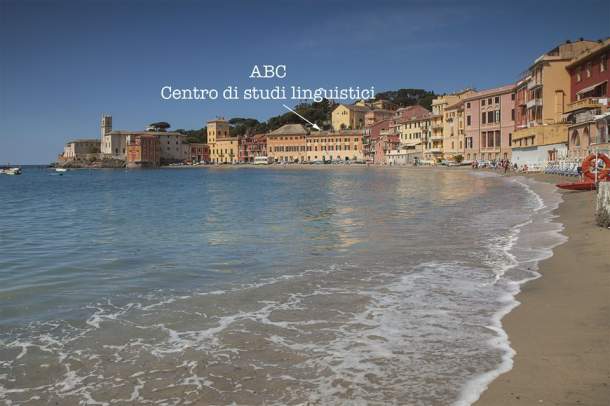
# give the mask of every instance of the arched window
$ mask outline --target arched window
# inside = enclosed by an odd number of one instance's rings
[[[589,129],[587,128],[585,128],[583,132],[583,146],[588,147],[590,144],[590,138]]]
[[[574,146],[579,147],[580,145],[580,138],[578,132],[578,130],[574,130],[571,137],[571,144]]]

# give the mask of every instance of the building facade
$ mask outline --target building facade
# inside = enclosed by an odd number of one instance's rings
[[[137,135],[130,135],[126,137],[127,153],[126,166],[129,168],[151,168],[160,166],[160,142],[158,137],[154,135],[144,134]]]
[[[477,92],[463,100],[465,124],[464,145],[464,157],[466,161],[484,160],[491,161],[498,161],[504,159],[511,159],[511,150],[512,138],[515,126],[514,115],[515,86],[513,84]]]
[[[231,158],[231,151],[236,161],[239,153],[237,144],[233,144],[229,141],[237,141],[230,138],[230,124],[223,118],[219,118],[207,122],[207,140],[210,150],[210,161],[213,163],[227,163]],[[224,141],[219,143],[220,140]]]
[[[431,139],[436,146],[442,149],[441,157],[445,159],[453,160],[455,156],[463,154],[463,148],[459,148],[459,140],[456,138],[460,137],[459,126],[460,121],[458,116],[462,114],[463,110],[459,109],[459,102],[465,98],[475,93],[473,89],[468,88],[458,92],[442,95],[436,98],[432,102]],[[455,107],[450,111],[448,111],[450,107]],[[463,128],[461,128],[462,132],[461,136],[463,137]]]
[[[347,105],[339,104],[332,112],[331,117],[333,130],[336,131],[348,129],[359,129],[364,128],[366,123],[365,118],[365,114],[371,110],[367,105]]]
[[[343,130],[336,132],[312,132],[306,138],[306,161],[310,162],[323,161],[342,161],[349,162],[358,161],[356,162],[364,161],[364,146],[363,142],[364,134],[364,130]]]
[[[594,151],[610,153],[610,149],[604,125],[598,126],[599,118],[608,112],[608,105],[610,98],[610,89],[608,85],[610,78],[610,72],[608,68],[608,58],[610,54],[610,39],[606,39],[594,47],[580,54],[569,63],[566,68],[570,76],[571,97],[566,112],[566,120],[568,124],[568,158],[581,160]]]
[[[516,84],[515,109],[515,129],[512,139],[512,161],[519,166],[526,165],[530,168],[540,168],[550,161],[567,158],[568,129],[564,119],[567,105],[571,97],[570,76],[566,68],[574,58],[583,52],[596,46],[596,42],[583,40],[564,43],[537,58]]]
[[[207,163],[211,162],[210,152],[210,148],[208,144],[202,143],[191,143],[187,145],[189,145],[190,151],[190,158],[191,162],[196,163],[200,163],[202,162]]]
[[[267,157],[267,138],[266,134],[256,134],[254,135],[248,135],[243,137],[240,142],[239,162],[250,163],[254,162],[256,157]]]
[[[78,139],[69,142],[65,145],[64,150],[62,157],[65,159],[84,159],[95,156],[100,152],[101,141],[97,139]]]
[[[303,162],[307,159],[306,142],[306,138],[309,133],[302,124],[287,124],[267,134],[267,149],[268,157],[274,162],[278,163],[282,162],[287,163]]]

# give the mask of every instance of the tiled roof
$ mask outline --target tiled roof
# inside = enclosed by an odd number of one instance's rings
[[[308,134],[308,132],[303,125],[299,124],[287,124],[271,132],[269,135],[303,135]]]

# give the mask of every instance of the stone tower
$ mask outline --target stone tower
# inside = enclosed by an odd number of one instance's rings
[[[103,141],[104,134],[105,135],[112,131],[112,116],[108,115],[103,115],[101,121],[101,135],[102,141]]]

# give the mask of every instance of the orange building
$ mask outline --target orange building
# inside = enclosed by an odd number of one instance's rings
[[[304,162],[307,156],[306,149],[306,138],[309,132],[300,124],[287,124],[267,134],[267,147],[268,155],[275,163],[284,162],[289,163]]]
[[[126,140],[127,148],[127,168],[160,167],[160,145],[159,138],[154,135],[129,135]]]

